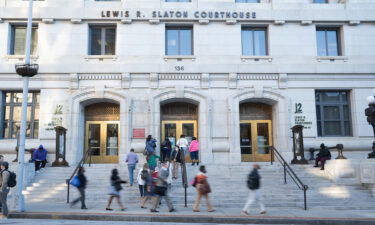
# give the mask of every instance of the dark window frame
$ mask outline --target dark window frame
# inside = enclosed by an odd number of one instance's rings
[[[313,2],[311,3],[318,4],[328,4],[329,2],[329,0],[322,0],[325,2],[316,2],[319,0],[313,0]]]
[[[165,28],[165,55],[168,56],[175,56],[171,54],[168,54],[168,30],[179,30],[177,31],[184,30],[190,30],[191,32],[191,54],[189,55],[181,55],[180,44],[180,31],[178,34],[178,56],[193,56],[194,54],[194,32],[193,25],[166,25]]]
[[[1,132],[1,139],[16,139],[17,135],[13,130],[13,122],[20,122],[22,121],[13,121],[14,113],[14,107],[22,107],[22,102],[14,102],[14,94],[22,94],[22,91],[1,91],[1,122],[0,126]],[[30,117],[29,121],[26,122],[30,124],[30,135],[25,138],[32,139],[37,139],[39,135],[39,129],[35,136],[35,130],[40,128],[39,124],[40,122],[40,116],[38,120],[35,119],[35,112],[38,105],[40,111],[40,102],[36,101],[39,94],[39,101],[40,99],[40,91],[30,91],[29,94],[32,94],[32,103],[27,102],[27,107],[31,107]],[[9,105],[9,120],[5,120],[5,110]],[[10,95],[10,102],[6,102],[6,95],[8,92]],[[9,133],[5,134],[5,126],[8,126],[8,132]],[[39,123],[36,129],[35,123]],[[15,135],[15,137],[12,136]]]
[[[349,137],[353,136],[352,119],[351,113],[350,94],[350,90],[315,90],[315,102],[317,113],[316,111],[317,129],[317,133],[319,137]],[[325,122],[340,122],[340,134],[333,135],[329,135],[325,134]],[[324,108],[329,106],[338,107],[339,109],[339,119],[325,119],[324,112]],[[339,101],[322,101],[322,94],[331,92],[339,92]],[[345,119],[344,114],[344,109],[345,105],[348,109],[348,119]],[[349,123],[349,129],[348,134],[345,134],[345,123]],[[345,92],[347,97],[344,100],[342,93]],[[318,112],[320,116],[320,120],[318,116]]]
[[[110,25],[104,24],[106,25],[101,25],[91,24],[93,25],[89,25],[89,32],[88,51],[88,55],[107,55],[112,56],[116,55],[117,47],[117,27],[116,25],[108,24]],[[92,54],[92,30],[93,28],[98,29],[100,28],[101,30],[101,43],[102,41],[101,47],[100,54]],[[106,54],[105,49],[105,43],[104,45],[106,38],[106,30],[109,29],[114,29],[115,31],[114,50],[113,54]]]
[[[241,51],[242,56],[269,56],[269,48],[268,44],[269,40],[268,35],[268,27],[266,26],[242,26],[241,29]],[[254,32],[252,32],[253,40],[252,47],[253,45],[253,54],[251,55],[245,55],[244,52],[243,45],[242,32],[245,31],[264,31],[265,33],[265,41],[264,39],[265,45],[265,55],[256,55],[255,52],[255,47]]]
[[[341,33],[341,27],[335,26],[317,26],[316,29],[316,33],[319,31],[324,31],[325,33],[326,52],[326,54],[324,55],[322,56],[342,56],[343,54],[342,48]],[[337,55],[329,55],[328,47],[327,32],[328,31],[334,31],[336,32],[337,46]],[[319,57],[318,52],[318,40],[316,40],[317,46],[317,54]]]

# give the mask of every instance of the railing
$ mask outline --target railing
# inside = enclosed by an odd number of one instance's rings
[[[66,178],[67,190],[67,203],[69,203],[70,191],[70,182],[76,174],[79,168],[83,166],[86,162],[89,157],[89,166],[91,166],[91,151],[89,150],[87,150],[80,161],[77,165],[75,169],[71,175],[67,180]]]
[[[182,181],[182,185],[184,189],[185,205],[186,208],[187,206],[187,190],[188,186],[187,175],[186,165],[185,154],[184,150],[180,148],[181,154],[180,152],[181,158],[181,167]]]
[[[303,183],[296,174],[293,170],[281,155],[278,151],[277,149],[272,146],[270,147],[271,151],[271,164],[272,166],[275,156],[282,165],[284,169],[284,184],[288,183],[287,182],[287,174],[290,176],[299,189],[303,191],[304,195],[304,209],[307,210],[307,206],[306,191],[308,190],[308,186]]]

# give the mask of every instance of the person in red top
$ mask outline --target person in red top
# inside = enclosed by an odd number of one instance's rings
[[[198,142],[196,137],[193,137],[189,147],[190,156],[192,163],[193,167],[194,166],[196,162],[198,166],[199,164],[199,142]]]
[[[201,198],[204,197],[206,198],[207,210],[209,212],[213,212],[215,211],[212,207],[209,200],[208,193],[212,192],[211,191],[210,187],[207,180],[206,172],[207,172],[204,165],[201,165],[199,168],[199,172],[196,176],[195,179],[195,185],[197,192],[197,198],[194,205],[193,211],[195,212],[199,212],[200,202]]]

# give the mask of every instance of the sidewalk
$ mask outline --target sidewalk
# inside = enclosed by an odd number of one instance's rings
[[[331,225],[335,224],[342,225],[351,224],[362,225],[371,225],[375,224],[375,214],[373,210],[333,210],[329,211],[325,210],[311,209],[306,211],[301,208],[268,208],[266,216],[258,214],[259,208],[250,211],[250,216],[245,216],[241,215],[241,208],[237,211],[231,210],[227,210],[217,207],[215,212],[211,213],[202,210],[197,213],[192,212],[191,205],[187,208],[176,208],[178,212],[169,213],[164,203],[159,209],[160,213],[150,213],[149,209],[133,208],[128,209],[124,212],[118,210],[117,205],[113,205],[114,211],[104,211],[105,206],[97,205],[88,205],[89,210],[82,210],[77,206],[70,208],[68,204],[54,204],[52,203],[27,205],[26,212],[22,213],[15,212],[11,212],[9,218],[56,219],[93,220],[124,221],[164,222],[197,223],[221,223],[244,224],[254,223],[263,224],[327,224]]]

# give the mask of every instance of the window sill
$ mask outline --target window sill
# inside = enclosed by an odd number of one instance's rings
[[[25,59],[25,55],[5,55],[5,57],[4,57],[7,61],[10,60],[18,59],[20,61],[24,61]],[[37,61],[39,57],[39,56],[32,55],[31,58],[32,61]]]
[[[332,61],[330,62],[338,61],[338,60],[346,62],[348,61],[348,57],[344,56],[317,56],[316,58],[318,62],[325,61]]]
[[[169,60],[178,60],[176,61],[191,60],[193,62],[195,61],[196,57],[192,55],[192,56],[172,55],[173,56],[167,55],[169,56],[164,56],[164,60],[167,62]]]
[[[111,60],[116,61],[118,57],[116,56],[118,55],[87,55],[86,57],[85,55],[85,59],[86,61],[93,60],[97,60],[101,61],[106,60]]]
[[[265,61],[272,62],[273,58],[274,57],[268,56],[241,56],[241,60],[242,62],[251,61]]]

